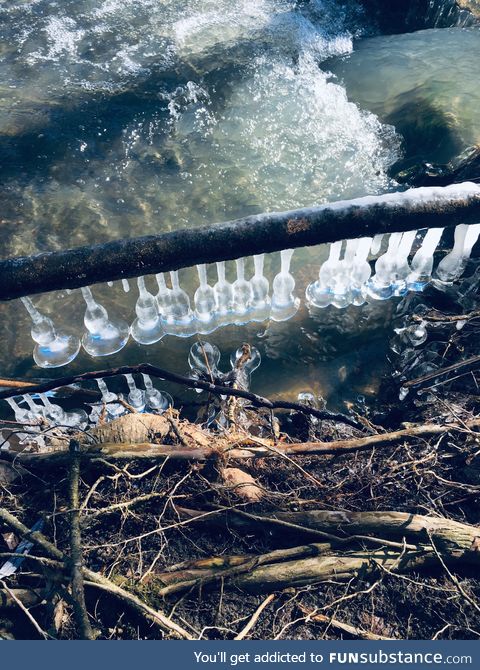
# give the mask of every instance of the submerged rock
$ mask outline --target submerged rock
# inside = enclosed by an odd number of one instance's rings
[[[425,162],[415,165],[409,169],[401,171],[395,175],[395,179],[400,183],[407,183],[412,186],[444,186],[455,182],[470,181],[480,179],[480,146],[469,147],[469,148],[451,161],[446,164],[433,164]]]

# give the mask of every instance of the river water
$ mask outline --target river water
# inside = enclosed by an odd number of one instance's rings
[[[388,171],[410,152],[397,126],[399,117],[379,101],[398,97],[420,85],[412,77],[410,65],[418,62],[417,78],[424,62],[442,60],[432,97],[447,96],[454,76],[446,61],[463,52],[466,38],[472,56],[462,74],[471,86],[470,68],[478,62],[479,31],[449,30],[449,57],[424,50],[431,36],[409,41],[402,35],[387,38],[377,37],[356,0],[234,0],[5,0],[0,7],[0,197],[1,201],[0,254],[5,258],[225,220],[257,212],[284,209],[394,190],[398,188]],[[264,362],[254,384],[257,392],[293,397],[300,390],[314,390],[336,407],[361,395],[375,395],[386,358],[386,334],[393,305],[376,304],[339,311],[332,307],[313,315],[304,307],[287,323],[224,328],[209,337],[227,354],[246,339],[260,348]],[[54,376],[33,368],[28,318],[13,304],[2,306],[0,367],[4,376]],[[189,341],[168,337],[148,349],[131,344],[117,356],[96,362],[82,353],[70,368],[80,370],[145,360],[184,372]],[[54,294],[35,299],[36,305],[60,321],[80,323],[84,305],[77,295]],[[325,249],[297,251],[292,264],[299,295],[318,270]],[[132,318],[136,291],[125,294],[118,285],[96,289],[97,297]],[[270,281],[279,267],[276,254],[265,264]],[[452,112],[461,127],[465,108],[461,103]],[[467,112],[477,130],[479,126],[473,101]],[[194,275],[184,272],[183,284],[193,290]],[[431,39],[440,44],[445,31],[433,30]]]

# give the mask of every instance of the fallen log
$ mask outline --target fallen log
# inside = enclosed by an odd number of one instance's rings
[[[178,507],[177,510],[181,517],[191,519],[198,518],[198,522],[231,528],[244,533],[264,532],[266,527],[270,533],[276,531],[283,534],[289,531],[298,535],[320,534],[334,546],[345,545],[354,541],[364,543],[369,539],[390,548],[394,546],[387,538],[415,542],[415,546],[403,545],[412,550],[420,544],[429,544],[432,537],[436,545],[446,552],[454,551],[464,556],[465,561],[480,563],[480,528],[448,519],[391,511],[360,512],[313,510],[294,512],[275,512],[267,515],[250,513],[237,509],[229,509],[220,514],[207,516],[204,510],[194,510]]]
[[[5,260],[0,262],[0,301],[56,290],[78,288],[86,285],[189,267],[199,264],[232,259],[291,248],[303,247],[363,236],[428,228],[453,226],[462,223],[477,223],[480,217],[480,186],[469,182],[442,187],[427,187],[379,196],[373,196],[277,213],[264,213],[224,223],[144,237],[122,239],[98,245]]]
[[[366,450],[391,447],[417,439],[443,435],[454,432],[461,433],[473,432],[480,428],[480,417],[457,424],[427,424],[397,431],[364,437],[326,442],[278,443],[274,446],[269,440],[256,438],[246,435],[232,435],[228,438],[220,436],[211,436],[210,444],[192,442],[192,446],[145,443],[88,443],[84,438],[82,442],[82,458],[93,460],[100,458],[108,460],[142,459],[151,460],[161,459],[203,461],[224,455],[232,459],[240,459],[316,455],[339,455]],[[68,453],[66,449],[57,451],[40,453],[7,451],[0,453],[0,459],[20,462],[25,465],[45,464],[58,465],[67,461]]]
[[[241,588],[254,593],[268,593],[285,588],[305,586],[330,580],[345,581],[374,572],[380,567],[387,571],[404,573],[421,568],[439,567],[439,555],[447,562],[478,566],[480,562],[480,528],[450,520],[391,511],[350,513],[322,511],[276,513],[272,516],[253,515],[237,510],[229,510],[221,517],[217,516],[214,522],[245,532],[272,530],[276,522],[285,520],[319,531],[343,534],[340,540],[367,540],[363,533],[380,533],[384,536],[402,537],[404,541],[395,548],[388,546],[374,550],[340,550],[335,539],[328,543],[307,545],[273,551],[259,556],[222,557],[200,560],[155,576],[157,595],[164,597],[190,589],[220,583]],[[408,536],[420,542],[415,546],[408,545],[405,540]],[[195,514],[202,515],[199,511],[187,510],[190,519]],[[186,511],[179,507],[178,511],[182,517]],[[203,516],[202,521],[210,523],[207,519]],[[286,529],[280,524],[283,534]]]

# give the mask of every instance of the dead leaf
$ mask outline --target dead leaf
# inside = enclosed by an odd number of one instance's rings
[[[249,474],[238,468],[221,468],[221,475],[224,482],[227,486],[233,490],[236,495],[250,502],[258,502],[264,497],[264,493],[253,477]]]

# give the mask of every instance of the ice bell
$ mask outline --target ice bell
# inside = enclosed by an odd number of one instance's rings
[[[232,370],[237,370],[237,380],[240,386],[247,389],[250,387],[251,374],[261,365],[261,355],[259,351],[256,347],[251,347],[248,345],[244,345],[231,354],[230,359]]]
[[[385,300],[393,296],[395,291],[394,279],[395,275],[395,259],[403,233],[391,233],[389,239],[387,251],[376,260],[375,267],[375,275],[369,279],[366,285],[366,294],[370,297],[376,300]]]
[[[198,264],[197,269],[200,284],[194,295],[194,305],[195,307],[194,314],[197,321],[197,331],[202,334],[208,334],[212,332],[217,328],[216,317],[216,302],[214,289],[208,284],[207,275],[207,269],[205,264]]]
[[[253,298],[253,291],[251,283],[245,279],[245,258],[241,258],[236,260],[236,265],[237,277],[232,286],[233,292],[232,308],[234,313],[234,322],[240,325],[247,323],[251,320],[248,315]]]
[[[189,353],[188,362],[191,370],[199,370],[210,378],[214,378],[219,375],[218,365],[221,357],[221,353],[217,346],[208,342],[198,341],[191,346]]]
[[[261,355],[259,351],[256,347],[249,347],[247,352],[244,346],[239,348],[230,355],[230,362],[232,369],[237,369],[240,359],[244,358],[241,367],[250,375],[261,365]]]
[[[477,241],[480,234],[480,224],[467,225],[461,224],[456,227],[454,247],[452,251],[439,263],[436,273],[441,282],[445,283],[449,283],[461,276],[470,257],[473,247]]]
[[[339,262],[337,271],[334,275],[332,289],[333,294],[331,304],[339,309],[344,308],[350,304],[351,298],[351,293],[350,289],[351,281],[351,273],[358,244],[358,240],[354,239],[346,241],[346,247],[343,260]]]
[[[225,269],[225,261],[216,262],[217,274],[217,281],[213,288],[214,292],[218,325],[224,325],[228,323],[233,310],[233,287],[231,283],[226,280]]]
[[[255,272],[250,282],[252,288],[253,296],[251,303],[251,309],[252,311],[251,320],[261,322],[269,319],[271,302],[269,295],[269,283],[267,279],[264,275],[264,266],[265,254],[253,255]]]
[[[92,423],[97,423],[103,410],[103,405],[105,405],[105,411],[108,418],[111,419],[117,418],[127,412],[126,408],[118,402],[118,395],[109,390],[105,381],[102,377],[95,380],[101,393],[101,404],[94,406],[93,410],[89,418]]]
[[[9,405],[13,411],[15,416],[15,420],[19,423],[23,423],[29,421],[29,410],[25,408],[20,407],[20,405],[12,398],[6,398],[5,400]]]
[[[86,352],[94,357],[113,354],[121,350],[127,343],[129,336],[129,326],[125,321],[119,318],[109,318],[107,311],[105,308],[96,302],[89,287],[82,287],[81,292],[87,306],[84,318],[84,323],[87,331],[82,338],[82,345]]]
[[[132,406],[136,411],[142,413],[145,409],[146,401],[145,396],[145,392],[137,388],[132,374],[124,374],[129,388],[129,393],[127,399],[128,404]]]
[[[161,414],[174,404],[171,395],[163,391],[161,392],[155,388],[149,375],[142,373],[145,387],[145,394],[146,410],[156,413]]]
[[[308,285],[305,293],[307,302],[318,308],[325,308],[330,304],[333,296],[333,291],[332,289],[335,275],[338,269],[340,256],[342,247],[342,241],[338,241],[330,244],[330,250],[328,259],[323,263],[319,270],[319,276],[318,280]]]
[[[190,300],[188,294],[180,287],[179,282],[178,271],[171,271],[170,275],[172,286],[170,297],[170,304],[167,309],[163,314],[166,333],[182,337],[190,337],[195,331],[194,316],[190,306]]]
[[[273,289],[271,305],[271,319],[278,322],[287,320],[295,315],[299,308],[300,304],[300,300],[294,296],[295,281],[290,272],[290,268],[291,260],[294,252],[293,248],[281,251],[281,270],[274,278],[272,287]]]
[[[133,339],[141,344],[147,345],[152,344],[160,340],[165,334],[163,324],[160,315],[156,298],[146,289],[144,277],[137,277],[137,283],[139,291],[139,296],[136,303],[135,309],[137,317],[131,327],[131,334]]]
[[[45,408],[45,414],[46,418],[52,420],[58,425],[76,427],[84,427],[88,422],[88,416],[84,410],[77,410],[70,412],[65,412],[60,405],[51,403],[46,394],[40,392],[39,396],[42,401]]]
[[[22,297],[21,300],[28,312],[33,322],[31,333],[32,338],[36,343],[33,353],[33,357],[36,364],[43,368],[54,368],[63,366],[74,360],[80,349],[80,342],[79,338],[73,335],[58,331],[54,326],[51,319],[41,314],[34,306],[30,298]]]
[[[221,356],[220,351],[217,346],[210,343],[199,340],[191,346],[188,357],[188,363],[191,370],[190,377],[193,379],[203,379],[214,383],[223,376],[218,367]],[[196,393],[201,393],[203,389],[195,389]]]

